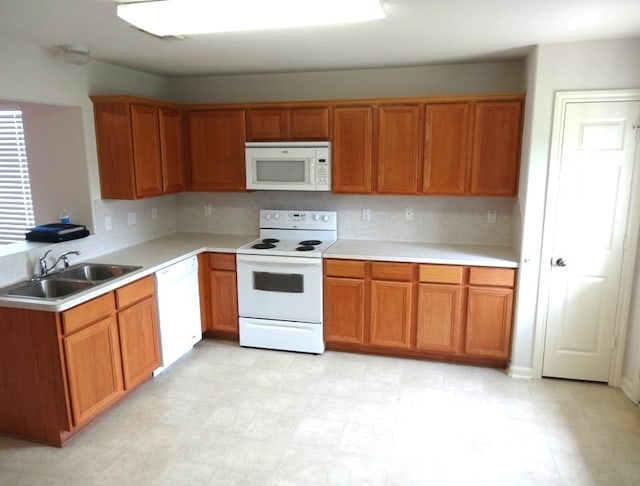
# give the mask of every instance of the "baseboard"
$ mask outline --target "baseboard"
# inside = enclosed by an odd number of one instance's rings
[[[507,373],[510,377],[520,379],[533,379],[533,372],[532,368],[526,367],[521,367],[509,365],[507,369]]]
[[[636,396],[636,388],[635,384],[631,382],[628,378],[622,376],[621,384],[621,388],[624,394],[633,402],[637,404],[640,397]]]

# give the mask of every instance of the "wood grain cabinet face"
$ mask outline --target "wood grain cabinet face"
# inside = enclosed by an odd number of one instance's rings
[[[208,110],[187,112],[187,127],[189,138],[190,189],[197,191],[245,191],[246,184],[245,169],[245,110]]]
[[[419,158],[421,151],[420,120],[420,107],[416,104],[406,106],[383,106],[378,109],[379,120],[378,124],[377,153],[378,172],[377,177],[377,192],[395,194],[416,194],[418,190],[419,168]]]
[[[522,103],[519,101],[503,102],[479,102],[475,104],[475,111],[473,137],[473,150],[471,164],[472,171],[470,193],[480,195],[515,195],[516,191],[520,156],[520,148],[522,128]]]
[[[371,332],[370,341],[372,345],[409,349],[411,344],[412,301],[413,297],[412,286],[411,282],[402,282],[371,280]]]
[[[71,405],[74,425],[78,426],[93,418],[110,405],[118,400],[123,391],[117,324],[114,316],[109,316],[75,333],[71,334],[63,339]]]
[[[452,195],[465,193],[468,167],[469,103],[453,103],[451,104],[440,104],[426,105],[425,112],[424,166],[423,171],[423,192],[427,194],[439,194]]]
[[[423,264],[419,266],[419,276],[416,337],[416,349],[421,350],[452,354],[458,353],[460,349],[460,335],[464,273],[464,268],[460,266]]]
[[[336,193],[372,193],[373,116],[373,107],[339,107],[334,109],[333,120],[332,159],[332,191]]]
[[[158,325],[155,299],[152,295],[118,312],[118,326],[121,350],[124,385],[126,390],[130,389],[147,379],[160,364]]]
[[[135,199],[156,196],[184,190],[184,173],[181,117],[179,109],[146,102],[136,102],[129,98],[125,100],[117,97],[94,97],[94,108],[102,197],[106,199]]]
[[[329,140],[329,107],[300,107],[298,108],[264,108],[248,110],[247,139],[253,141],[320,140]]]
[[[469,274],[468,303],[466,321],[465,353],[470,355],[499,358],[508,358],[510,350],[515,273],[515,269],[499,268],[471,267]]]
[[[206,283],[207,297],[206,330],[214,333],[222,333],[223,336],[237,338],[239,334],[238,321],[237,285],[235,253],[209,253],[207,271],[206,275],[208,279]]]
[[[364,343],[365,311],[366,300],[365,269],[365,263],[361,261],[339,260],[332,260],[328,259],[323,262],[325,267],[324,290],[324,337],[326,342],[333,343],[349,343],[360,344]]]

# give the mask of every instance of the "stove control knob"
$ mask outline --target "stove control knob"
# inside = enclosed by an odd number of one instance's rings
[[[278,213],[274,213],[273,218],[276,220],[280,219],[280,214]]]
[[[324,215],[323,214],[322,219],[324,222],[328,222],[330,218],[329,219],[329,215]]]
[[[320,215],[316,213],[316,214],[313,215],[313,220],[315,221],[319,221],[320,219]]]
[[[270,220],[272,216],[271,215],[270,213],[266,213],[264,216],[265,221],[266,220]]]

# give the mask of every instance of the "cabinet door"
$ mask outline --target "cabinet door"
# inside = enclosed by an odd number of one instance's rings
[[[237,335],[239,331],[238,326],[237,284],[235,271],[219,270],[210,270],[209,275],[210,301],[210,321],[208,326],[208,330],[225,332]]]
[[[210,111],[195,111],[187,113],[187,119],[189,138],[191,189],[198,191],[244,191],[246,186],[244,149],[245,139],[245,117],[244,110],[212,110]]]
[[[294,140],[329,140],[329,109],[325,107],[321,108],[292,108],[290,111],[290,137]]]
[[[416,349],[428,351],[451,353],[457,353],[459,345],[459,335],[461,300],[461,287],[452,285],[428,284],[420,284],[418,290],[416,344]]]
[[[121,102],[107,103],[94,103],[94,113],[100,177],[101,195],[103,199],[136,199],[136,194],[133,157],[133,145],[129,105]]]
[[[157,107],[133,104],[131,108],[131,127],[133,138],[133,146],[135,174],[136,197],[148,197],[161,195],[163,191],[158,118],[158,112]]]
[[[424,165],[423,170],[423,192],[430,194],[463,194],[465,190],[467,173],[469,121],[469,103],[456,103],[454,104],[442,104],[426,105],[425,112]]]
[[[418,190],[420,144],[420,108],[416,105],[409,106],[388,106],[379,108],[378,147],[378,167],[377,192],[382,193],[409,194],[415,194]]]
[[[248,116],[247,139],[256,141],[269,140],[287,140],[289,133],[289,114],[287,109],[253,109],[248,111]]]
[[[358,279],[327,277],[324,282],[324,336],[326,342],[353,343],[364,343],[365,297],[365,279]]]
[[[164,193],[173,193],[183,191],[185,187],[184,178],[184,171],[182,133],[182,119],[180,110],[169,108],[159,108],[159,115],[160,143],[161,151],[163,190]]]
[[[472,172],[471,181],[471,193],[479,195],[515,195],[516,191],[520,154],[520,145],[522,129],[522,104],[519,100],[508,102],[478,102],[475,106],[475,117],[473,135]]]
[[[502,358],[509,358],[512,318],[513,289],[482,287],[469,287],[465,345],[465,353],[472,355]]]
[[[121,350],[124,386],[127,390],[147,379],[160,364],[158,333],[158,324],[156,312],[156,305],[154,296],[147,298],[123,310],[118,312],[118,326]]]
[[[334,109],[332,152],[332,191],[336,193],[370,193],[372,189],[372,155],[373,133],[373,109],[369,107],[343,107]]]
[[[63,339],[69,388],[74,425],[79,425],[91,419],[117,400],[122,393],[122,385],[121,366],[117,328],[115,317],[111,316],[69,336]]]
[[[371,297],[370,344],[405,349],[409,349],[411,342],[412,300],[412,284],[408,282],[395,282],[371,280]]]

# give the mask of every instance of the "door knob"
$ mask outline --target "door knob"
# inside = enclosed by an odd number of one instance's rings
[[[567,261],[564,258],[560,257],[555,262],[556,266],[560,267],[564,267],[567,265]]]

